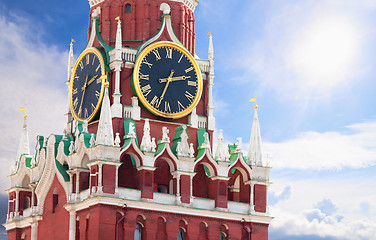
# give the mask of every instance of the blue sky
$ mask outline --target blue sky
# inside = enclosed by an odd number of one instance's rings
[[[371,0],[315,1],[304,0],[288,1],[201,0],[196,10],[196,53],[202,58],[207,58],[208,39],[207,32],[213,33],[215,56],[215,85],[213,89],[217,129],[223,129],[226,142],[233,143],[241,136],[245,145],[249,142],[254,106],[247,101],[253,97],[257,98],[264,154],[268,154],[272,168],[269,200],[274,218],[269,231],[271,240],[314,239],[372,239],[376,234],[376,110],[374,106],[376,100],[376,31],[374,27],[376,20],[376,2]],[[83,50],[86,44],[89,7],[87,0],[70,0],[57,2],[42,0],[28,1],[24,0],[12,1],[0,0],[0,64],[3,86],[0,90],[0,104],[3,114],[0,118],[0,129],[2,133],[0,162],[5,166],[2,175],[7,175],[10,164],[15,158],[22,125],[22,113],[18,112],[19,107],[27,104],[29,119],[29,137],[33,145],[37,134],[61,133],[64,126],[64,114],[67,108],[66,80],[67,56],[70,39],[75,38],[75,57]],[[8,186],[5,177],[1,177],[0,186],[3,190]]]

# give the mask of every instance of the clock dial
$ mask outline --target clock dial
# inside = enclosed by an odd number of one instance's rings
[[[150,45],[141,53],[136,62],[133,77],[133,86],[142,104],[151,112],[156,115],[168,118],[179,118],[187,115],[195,108],[201,96],[202,88],[202,82],[201,73],[196,62],[190,53],[182,47],[174,43],[163,41]]]
[[[104,62],[100,52],[94,48],[88,48],[81,54],[76,63],[72,73],[70,88],[70,108],[75,120],[85,121],[83,120],[92,121],[98,110],[103,97],[104,87],[104,81],[102,76],[105,76]]]

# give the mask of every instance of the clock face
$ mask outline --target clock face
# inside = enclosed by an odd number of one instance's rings
[[[104,91],[104,79],[105,73],[104,62],[100,52],[95,48],[88,48],[80,55],[74,67],[70,83],[70,108],[75,120],[86,121],[90,122],[94,118],[100,106]]]
[[[133,76],[133,86],[142,104],[153,114],[167,118],[179,118],[188,115],[196,106],[200,100],[202,89],[202,82],[201,73],[197,64],[191,54],[184,48],[174,43],[163,41],[149,45],[146,49],[142,51],[136,61]]]

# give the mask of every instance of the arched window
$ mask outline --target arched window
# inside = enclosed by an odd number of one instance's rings
[[[179,228],[179,233],[177,239],[178,240],[184,240],[185,238],[185,232],[183,228]]]
[[[58,190],[56,187],[53,192],[53,202],[52,213],[55,213],[55,210],[58,204]]]
[[[26,196],[28,197],[25,197],[24,205],[24,209],[30,208],[30,197]]]
[[[137,223],[136,226],[136,228],[134,234],[134,240],[141,240],[142,238],[141,239],[142,235],[142,228],[141,224]]]
[[[222,232],[220,234],[219,240],[226,240],[226,234]]]
[[[125,13],[131,13],[131,6],[129,3],[125,5]]]

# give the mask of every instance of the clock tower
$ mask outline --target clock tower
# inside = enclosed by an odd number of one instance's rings
[[[38,136],[35,156],[21,151],[11,171],[11,186],[7,191],[9,195],[9,207],[6,226],[9,239],[143,239],[268,239],[268,227],[271,220],[267,203],[267,193],[270,168],[262,154],[260,130],[256,106],[248,156],[243,155],[242,140],[232,145],[225,145],[221,129],[218,134],[217,146],[213,146],[215,119],[213,114],[212,91],[214,76],[214,53],[212,36],[209,35],[208,59],[200,59],[195,53],[195,24],[194,11],[198,4],[197,0],[89,0],[90,11],[87,46],[74,64],[72,42],[68,64],[69,109],[67,115],[67,125],[63,135]],[[19,146],[28,146],[27,138],[23,137]],[[23,130],[27,133],[26,117]]]

